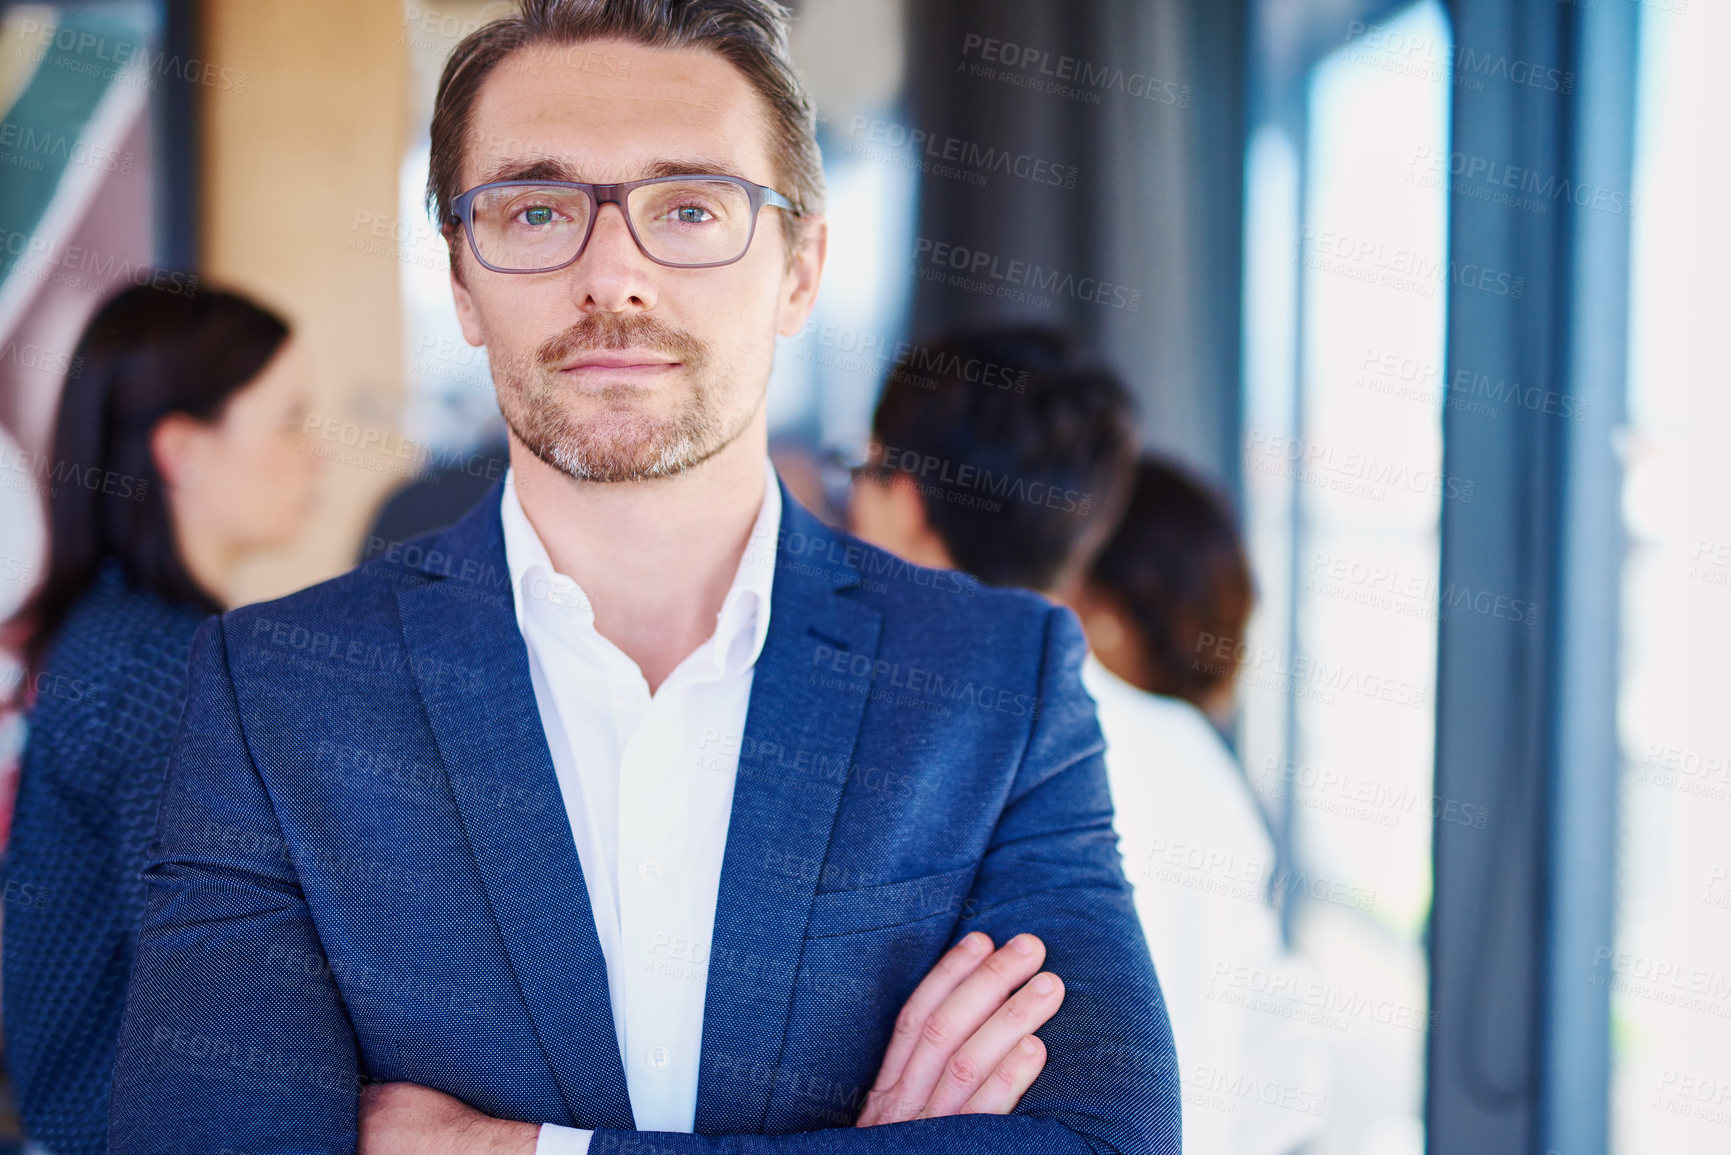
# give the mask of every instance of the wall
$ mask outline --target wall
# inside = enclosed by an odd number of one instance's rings
[[[251,292],[289,315],[310,354],[316,380],[313,417],[371,428],[393,428],[404,384],[398,261],[367,225],[374,220],[394,220],[406,127],[409,85],[403,9],[391,0],[296,0],[291,5],[242,0],[204,0],[202,53],[213,66],[232,71],[232,87],[208,86],[201,104],[204,217],[199,261],[206,280]],[[230,594],[241,601],[274,596],[347,570],[376,508],[397,478],[379,467],[327,464],[322,473],[319,509],[294,547],[248,564]]]

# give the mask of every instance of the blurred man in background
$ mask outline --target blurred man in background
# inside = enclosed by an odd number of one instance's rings
[[[1170,1005],[1185,1095],[1184,1150],[1205,1155],[1281,1155],[1318,1130],[1326,1101],[1319,1032],[1284,1015],[1304,1007],[1248,1008],[1230,1003],[1219,976],[1242,969],[1289,990],[1306,972],[1283,948],[1276,911],[1263,898],[1274,864],[1273,845],[1248,782],[1201,706],[1229,715],[1232,668],[1202,651],[1201,638],[1227,639],[1226,653],[1240,640],[1253,601],[1247,562],[1230,516],[1214,497],[1169,465],[1136,459],[1130,396],[1113,375],[1085,362],[1061,335],[1035,327],[966,331],[917,349],[891,371],[874,418],[871,456],[857,472],[850,519],[859,536],[926,565],[959,568],[993,585],[1026,585],[1078,610],[1093,648],[1083,678],[1098,705],[1120,843],[1140,919]],[[1185,868],[1197,862],[1217,864],[1216,875]]]
[[[1089,561],[1106,542],[1127,495],[1136,443],[1133,407],[1126,388],[1111,371],[1084,362],[1067,336],[1047,327],[1029,326],[966,331],[914,349],[892,368],[874,415],[870,456],[858,471],[850,511],[851,527],[859,536],[920,564],[961,570],[992,586],[1031,588],[1063,600],[1079,592]]]

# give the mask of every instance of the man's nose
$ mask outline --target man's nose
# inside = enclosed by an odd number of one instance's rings
[[[588,243],[579,259],[572,267],[573,293],[581,307],[615,312],[635,305],[640,308],[652,308],[656,299],[654,280],[656,266],[634,241],[622,204],[611,203],[601,205]]]

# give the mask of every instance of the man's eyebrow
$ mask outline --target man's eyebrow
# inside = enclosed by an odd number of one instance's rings
[[[524,158],[508,158],[496,164],[482,175],[481,184],[520,180],[578,181],[577,173],[565,162],[557,158],[543,156]]]
[[[482,175],[481,184],[505,181],[549,181],[580,182],[581,178],[576,169],[565,161],[551,156],[508,158],[496,164]],[[706,158],[661,159],[644,166],[636,180],[691,174],[725,175],[750,180],[729,164]]]

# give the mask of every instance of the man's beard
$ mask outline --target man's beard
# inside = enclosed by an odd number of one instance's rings
[[[494,365],[502,414],[514,434],[538,458],[578,481],[628,482],[675,475],[702,463],[736,438],[753,414],[748,411],[731,423],[702,374],[710,359],[706,345],[685,331],[643,315],[592,313],[524,358],[498,360]],[[632,385],[615,385],[587,393],[602,409],[585,420],[567,412],[568,386],[558,379],[558,367],[580,351],[646,348],[680,361],[691,382],[691,391],[668,417],[654,417],[642,412],[636,400],[643,391]]]

